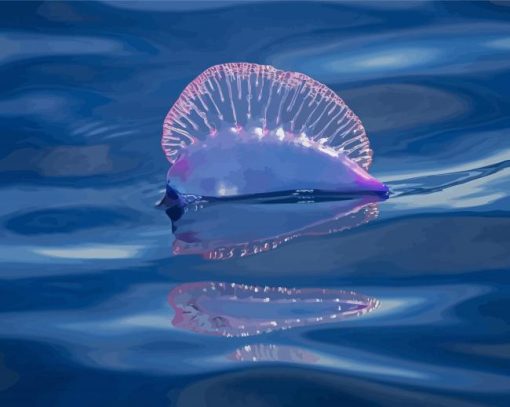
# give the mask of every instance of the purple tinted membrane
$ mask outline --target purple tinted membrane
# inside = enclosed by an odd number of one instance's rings
[[[348,318],[360,316],[377,308],[379,302],[375,299],[367,297],[352,291],[312,288],[259,287],[233,283],[211,282],[197,282],[177,286],[169,293],[169,302],[175,313],[172,323],[175,327],[202,334],[231,337],[256,335],[273,331],[315,325],[330,324]]]

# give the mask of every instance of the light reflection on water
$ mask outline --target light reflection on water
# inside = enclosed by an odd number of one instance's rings
[[[509,217],[510,155],[508,86],[509,8],[495,3],[373,2],[270,4],[187,4],[185,11],[174,4],[47,3],[2,6],[0,109],[3,136],[0,145],[0,288],[0,340],[2,344],[0,398],[19,405],[39,393],[42,405],[58,398],[63,404],[96,403],[93,393],[111,401],[110,391],[83,393],[82,388],[99,389],[105,372],[114,376],[119,394],[144,385],[147,390],[130,401],[160,404],[171,396],[185,405],[192,395],[208,393],[213,401],[223,400],[213,390],[227,388],[222,394],[234,394],[244,380],[273,394],[283,403],[292,399],[292,392],[285,392],[285,376],[314,388],[298,402],[320,394],[359,404],[401,400],[410,404],[506,405],[508,322]],[[377,203],[379,217],[330,229],[332,218],[349,210],[335,211],[335,203],[280,206],[276,218],[286,220],[283,229],[259,211],[241,226],[234,207],[185,215],[173,235],[171,219],[154,207],[164,186],[167,164],[159,144],[163,117],[184,86],[207,66],[231,61],[250,61],[302,72],[324,82],[340,94],[363,121],[375,152],[372,174],[392,187],[391,199]],[[173,312],[167,301],[168,293],[184,283],[217,280],[251,285],[352,290],[381,302],[372,313],[325,326],[311,325],[249,337],[223,338],[191,333],[172,327]],[[300,235],[271,250],[214,263],[196,254],[219,243],[231,246],[296,234]],[[202,237],[204,247],[175,255],[180,229]],[[64,373],[75,381],[56,387]],[[280,378],[281,389],[269,384]]]

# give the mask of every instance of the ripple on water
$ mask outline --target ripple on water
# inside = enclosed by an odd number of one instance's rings
[[[375,135],[382,132],[398,132],[403,137],[408,136],[408,131],[423,126],[429,127],[440,122],[454,121],[472,110],[471,104],[458,93],[453,93],[437,86],[426,86],[415,84],[404,84],[392,82],[387,82],[383,84],[368,85],[357,88],[351,88],[340,92],[342,96],[356,112],[361,115],[367,133]]]
[[[273,65],[306,73],[323,81],[334,83],[345,83],[362,80],[407,76],[453,74],[460,68],[469,64],[470,73],[505,70],[510,65],[504,47],[494,47],[493,41],[503,41],[508,37],[510,30],[506,24],[485,24],[481,23],[468,25],[454,24],[436,25],[410,29],[406,28],[396,33],[348,37],[340,42],[336,39],[322,42],[320,46],[294,46],[292,38],[279,43],[280,50],[267,59]],[[491,60],[486,62],[482,59],[489,56]],[[470,44],[469,48],[465,48],[466,41]]]
[[[109,208],[89,206],[83,206],[81,207],[70,207],[35,210],[13,215],[4,222],[5,229],[18,234],[27,235],[71,233],[81,230],[102,227],[126,225],[134,223],[134,220],[138,218],[139,214],[136,210],[121,207],[117,208]]]

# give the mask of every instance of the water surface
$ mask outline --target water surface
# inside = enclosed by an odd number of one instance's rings
[[[4,405],[268,405],[507,405],[509,401],[510,281],[510,192],[510,9],[504,2],[276,3],[131,3],[105,2],[24,2],[0,4],[0,109],[2,136],[0,143],[0,399]],[[164,211],[153,208],[163,189],[168,165],[159,145],[163,118],[186,84],[210,65],[235,61],[248,61],[306,73],[337,91],[365,124],[375,155],[371,173],[390,186],[393,195],[385,202],[340,202],[225,205],[191,211],[174,224]],[[171,324],[175,314],[168,301],[169,293],[181,285],[208,281],[252,286],[351,291],[378,301],[378,307],[367,314],[328,324],[307,324],[256,335],[228,337],[200,334]],[[305,302],[284,310],[284,319],[330,312],[329,306]],[[236,311],[263,319],[264,308],[249,306]],[[220,314],[223,305],[207,305]]]

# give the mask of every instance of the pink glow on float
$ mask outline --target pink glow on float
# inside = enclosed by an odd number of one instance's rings
[[[207,197],[221,197],[220,185],[231,185],[229,189],[240,195],[271,193],[293,189],[315,189],[334,192],[364,192],[387,193],[387,188],[366,172],[372,162],[372,153],[367,135],[361,122],[338,95],[326,86],[301,73],[281,71],[270,66],[247,63],[229,63],[211,67],[201,74],[186,87],[165,118],[161,145],[169,161],[176,165],[185,151],[192,165],[191,175],[186,183],[175,183],[173,169],[169,171],[168,184],[176,192]],[[253,179],[265,179],[258,184],[254,184]],[[206,147],[205,152],[193,146]],[[251,146],[249,153],[245,146]],[[277,150],[283,146],[285,151]]]

